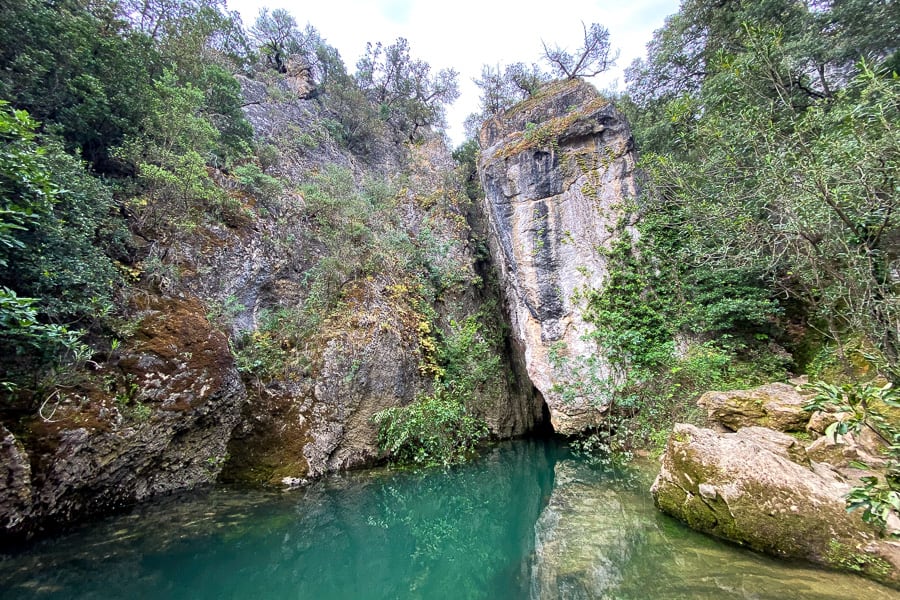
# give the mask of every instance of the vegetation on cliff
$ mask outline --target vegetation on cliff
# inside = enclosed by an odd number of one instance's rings
[[[432,72],[429,64],[414,57],[405,39],[371,45],[353,73],[313,27],[300,28],[288,11],[265,9],[247,30],[221,0],[178,2],[26,2],[0,7],[0,278],[0,420],[30,445],[44,434],[31,435],[32,425],[50,422],[42,412],[44,405],[69,407],[55,416],[53,432],[88,421],[61,414],[92,413],[90,424],[102,429],[124,423],[140,425],[159,420],[123,357],[140,345],[144,298],[181,296],[206,302],[206,318],[229,335],[232,354],[247,383],[260,397],[309,395],[294,384],[322,374],[324,345],[362,327],[352,311],[380,309],[365,303],[382,302],[394,312],[380,327],[413,343],[409,351],[427,365],[433,353],[452,348],[454,319],[468,324],[490,295],[470,259],[469,198],[440,137],[446,105],[458,95],[455,71]],[[233,282],[216,282],[217,261],[241,240],[267,248],[269,263],[252,268],[289,270],[291,292],[250,305]],[[498,322],[478,326],[491,341],[485,365],[495,365],[503,344]],[[485,418],[470,396],[438,378],[435,393],[466,400],[473,419]],[[259,131],[275,118],[253,108],[278,105],[291,115],[272,131]],[[306,461],[301,452],[307,430],[292,439],[290,463]],[[110,413],[96,405],[103,394],[123,398]],[[429,390],[436,373],[421,372],[422,382]],[[435,368],[458,368],[446,356]]]

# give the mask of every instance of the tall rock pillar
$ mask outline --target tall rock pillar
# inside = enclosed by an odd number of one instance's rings
[[[563,364],[597,355],[596,344],[585,337],[591,327],[582,318],[584,292],[602,287],[608,272],[604,250],[613,244],[627,201],[635,196],[633,139],[625,117],[590,85],[575,79],[549,84],[530,99],[485,123],[480,132],[481,157],[479,167],[489,221],[492,252],[500,275],[514,335],[524,355],[529,376],[546,401],[555,431],[572,435],[599,423],[605,407],[585,398],[564,399],[559,384],[564,383]],[[606,375],[603,357],[599,356],[601,375]]]

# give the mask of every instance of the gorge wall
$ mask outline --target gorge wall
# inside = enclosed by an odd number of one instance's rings
[[[96,353],[76,385],[57,389],[36,400],[34,413],[3,414],[0,433],[0,544],[51,531],[90,514],[102,514],[154,496],[220,480],[282,485],[340,470],[365,466],[382,459],[373,416],[380,410],[407,405],[434,386],[434,340],[453,335],[468,319],[475,319],[500,366],[498,375],[475,392],[474,409],[497,439],[524,435],[543,420],[542,402],[504,339],[499,291],[484,265],[479,216],[464,193],[448,148],[437,138],[406,149],[378,137],[366,157],[351,151],[328,130],[329,112],[309,94],[309,85],[288,79],[271,83],[242,79],[246,116],[256,132],[257,143],[276,154],[264,171],[286,183],[277,194],[247,185],[225,170],[213,174],[229,204],[223,218],[206,218],[183,228],[176,223],[131,224],[133,255],[126,266],[134,281],[111,351]],[[330,285],[331,302],[310,321],[299,323],[321,299],[324,281]],[[344,205],[352,200],[374,213],[366,222]],[[382,255],[366,256],[366,244],[382,244]]]
[[[582,400],[566,403],[557,385],[565,380],[554,360],[579,360],[596,353],[581,315],[580,296],[604,283],[604,256],[621,218],[620,203],[634,195],[632,142],[625,119],[589,85],[572,81],[555,83],[513,110],[484,124],[480,174],[488,199],[475,205],[463,192],[463,178],[443,141],[434,138],[406,148],[378,138],[365,157],[352,152],[329,132],[327,111],[298,81],[264,82],[244,79],[245,112],[260,145],[278,151],[264,170],[287,184],[277,193],[248,185],[224,169],[213,174],[228,202],[228,210],[185,227],[165,222],[133,223],[129,269],[134,281],[118,317],[117,342],[92,356],[78,380],[35,399],[35,412],[4,413],[0,431],[0,541],[51,531],[89,514],[104,513],[147,498],[219,480],[280,485],[381,461],[374,415],[384,409],[406,405],[431,392],[440,367],[434,343],[452,339],[469,322],[479,324],[475,342],[497,360],[498,373],[474,391],[471,409],[486,422],[493,438],[520,436],[538,428],[549,417],[555,430],[573,434],[599,422],[603,410]]]
[[[593,406],[585,398],[563,399],[567,363],[597,355],[595,344],[585,337],[591,329],[581,315],[586,291],[602,288],[607,271],[604,253],[617,238],[624,213],[623,203],[635,196],[633,141],[628,123],[622,115],[589,84],[569,79],[542,89],[535,97],[484,123],[480,133],[481,156],[479,168],[490,225],[491,248],[500,276],[514,337],[527,365],[528,376],[547,402],[554,430],[570,435],[600,423],[603,407]],[[600,376],[606,376],[601,357]]]

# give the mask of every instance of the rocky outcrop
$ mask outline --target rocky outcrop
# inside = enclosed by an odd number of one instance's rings
[[[480,136],[481,154],[479,168],[490,226],[492,251],[501,279],[514,335],[522,351],[530,379],[546,400],[554,429],[563,433],[575,433],[598,423],[602,412],[582,399],[564,403],[558,384],[565,384],[565,362],[583,360],[597,351],[592,342],[584,339],[589,330],[582,317],[579,301],[587,290],[601,288],[607,273],[604,252],[616,237],[626,201],[635,196],[633,140],[626,119],[588,84],[577,81],[562,81],[543,89],[533,98],[483,124]]]
[[[771,383],[754,389],[723,392],[710,391],[701,396],[698,405],[706,409],[709,420],[723,425],[731,431],[735,431],[743,427],[754,426],[767,427],[782,432],[805,431],[811,414],[803,410],[803,406],[808,403],[809,397],[798,392],[795,386],[783,383]]]
[[[835,568],[855,571],[895,586],[900,585],[900,543],[882,538],[874,527],[863,522],[858,511],[847,513],[845,496],[851,489],[851,484],[826,464],[812,461],[802,444],[789,435],[760,427],[743,427],[735,433],[722,433],[678,423],[669,439],[660,472],[652,488],[654,499],[660,509],[682,520],[695,529],[779,556],[805,559]]]
[[[420,284],[409,272],[387,271],[343,282],[340,306],[327,315],[309,339],[282,339],[278,351],[286,351],[286,366],[276,375],[247,377],[252,398],[229,446],[229,462],[222,476],[225,480],[277,484],[373,464],[381,458],[373,416],[383,409],[405,405],[430,388],[434,374],[421,370],[425,359],[421,326],[450,329],[451,323],[480,312],[482,320],[502,320],[502,315],[484,308],[495,304],[492,285],[475,272],[477,244],[458,201],[448,201],[447,176],[457,166],[443,144],[432,141],[413,148],[405,159],[403,196],[397,199],[405,234],[411,241],[425,235],[435,250],[427,258],[438,272],[451,273],[456,283],[442,291],[440,301],[422,299],[416,291]],[[237,307],[232,322],[219,325],[243,343],[252,344],[266,318],[281,311],[295,311],[309,300],[311,272],[327,252],[317,237],[300,198],[282,198],[277,219],[263,219],[239,231],[217,228],[207,249],[186,243],[175,255],[183,257],[181,285],[214,305],[232,304]],[[513,368],[503,355],[503,375],[478,401],[478,411],[495,437],[504,438],[526,434],[543,419],[541,398],[522,379],[505,376]],[[245,93],[256,102],[245,109],[259,136],[279,145],[288,143],[278,137],[285,128],[301,126],[312,133],[321,128],[319,108],[314,102],[299,100],[281,101],[266,95],[261,83],[245,81]],[[321,154],[294,142],[288,144],[271,172],[295,179],[339,165],[353,172],[365,170],[352,155],[337,148],[332,141],[320,141]],[[435,303],[430,316],[424,315],[425,303]]]
[[[196,301],[152,298],[134,304],[137,328],[130,342],[77,387],[54,393],[43,405],[37,417],[18,423],[19,441],[5,428],[0,446],[4,459],[5,487],[0,487],[0,519],[5,537],[28,536],[45,527],[54,528],[85,515],[107,511],[160,494],[189,488],[216,480],[225,460],[227,441],[237,423],[246,394],[224,336],[210,327],[203,315],[203,306]]]

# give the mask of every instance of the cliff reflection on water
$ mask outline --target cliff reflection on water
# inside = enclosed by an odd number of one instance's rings
[[[217,488],[189,496],[178,496],[82,527],[66,535],[38,543],[19,555],[5,557],[0,564],[0,598],[106,599],[113,598],[271,599],[464,598],[778,598],[896,598],[897,594],[861,579],[784,564],[696,534],[655,510],[647,490],[652,476],[646,469],[612,474],[571,456],[557,440],[522,440],[496,445],[471,464],[448,470],[407,471],[382,469],[326,478],[300,490],[282,492]]]

